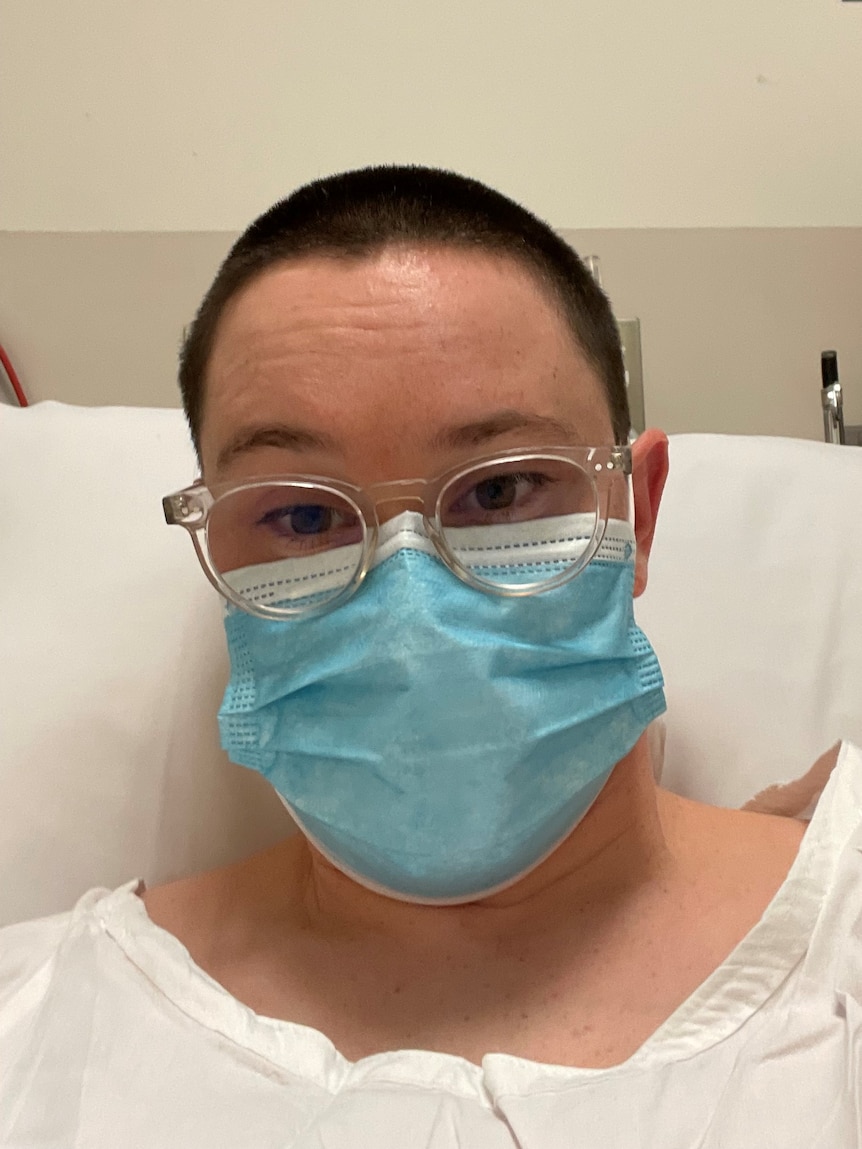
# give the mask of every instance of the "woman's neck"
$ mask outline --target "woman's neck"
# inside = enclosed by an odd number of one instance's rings
[[[342,873],[304,840],[292,863],[300,870],[297,884],[305,928],[324,934],[341,935],[371,931],[389,935],[393,943],[430,946],[451,945],[459,938],[469,945],[505,944],[507,937],[523,937],[525,930],[545,932],[563,918],[571,923],[572,915],[606,917],[660,878],[671,860],[660,814],[660,794],[654,780],[646,737],[642,737],[615,769],[590,811],[560,846],[537,867],[502,892],[459,906],[427,906],[401,901],[368,890]]]

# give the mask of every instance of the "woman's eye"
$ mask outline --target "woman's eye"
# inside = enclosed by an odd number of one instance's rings
[[[322,533],[331,529],[337,512],[331,507],[319,504],[300,504],[275,508],[265,513],[258,522],[262,525],[274,526],[285,533],[289,532],[301,535],[313,535]]]
[[[544,517],[555,512],[553,508],[559,500],[555,493],[562,494],[560,481],[555,475],[544,472],[498,471],[468,485],[453,493],[451,501],[447,500],[442,512],[447,525],[484,525],[517,521],[535,517]]]
[[[505,473],[493,476],[476,484],[468,494],[468,501],[473,501],[482,510],[490,512],[510,509],[524,503],[536,491],[548,482],[548,477],[540,473]]]
[[[478,505],[485,510],[495,510],[509,508],[517,495],[518,476],[513,475],[495,476],[476,485],[474,493]]]

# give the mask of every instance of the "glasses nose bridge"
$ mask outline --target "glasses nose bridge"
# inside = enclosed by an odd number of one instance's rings
[[[424,513],[425,509],[425,493],[428,483],[425,479],[401,479],[376,483],[366,488],[366,493],[374,507],[379,521],[382,522],[394,517],[405,510],[417,509]],[[385,514],[378,513],[377,508],[385,504],[391,504]],[[394,510],[392,504],[396,504]]]

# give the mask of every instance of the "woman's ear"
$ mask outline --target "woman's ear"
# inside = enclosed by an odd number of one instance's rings
[[[632,445],[632,472],[631,483],[634,506],[635,532],[637,542],[634,593],[636,597],[642,594],[647,584],[648,564],[662,495],[668,472],[668,440],[664,433],[656,429],[648,429],[639,436]]]

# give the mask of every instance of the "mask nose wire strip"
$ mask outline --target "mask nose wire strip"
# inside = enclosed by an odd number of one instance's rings
[[[487,528],[456,528],[450,532],[450,546],[454,537],[458,543],[452,547],[461,558],[469,556],[470,566],[516,567],[546,562],[572,561],[574,544],[585,546],[592,533],[592,528],[579,530],[575,515],[553,519],[542,520],[544,538],[537,538],[536,521]],[[361,545],[352,545],[302,559],[288,559],[236,569],[225,578],[238,594],[253,595],[258,602],[272,601],[278,598],[300,598],[312,593],[322,593],[346,584],[361,558]],[[442,562],[434,544],[425,532],[422,516],[411,511],[384,523],[370,569],[377,567],[401,550],[420,551]],[[610,520],[594,559],[620,562],[631,558],[634,546],[634,534],[630,525],[622,520]]]

